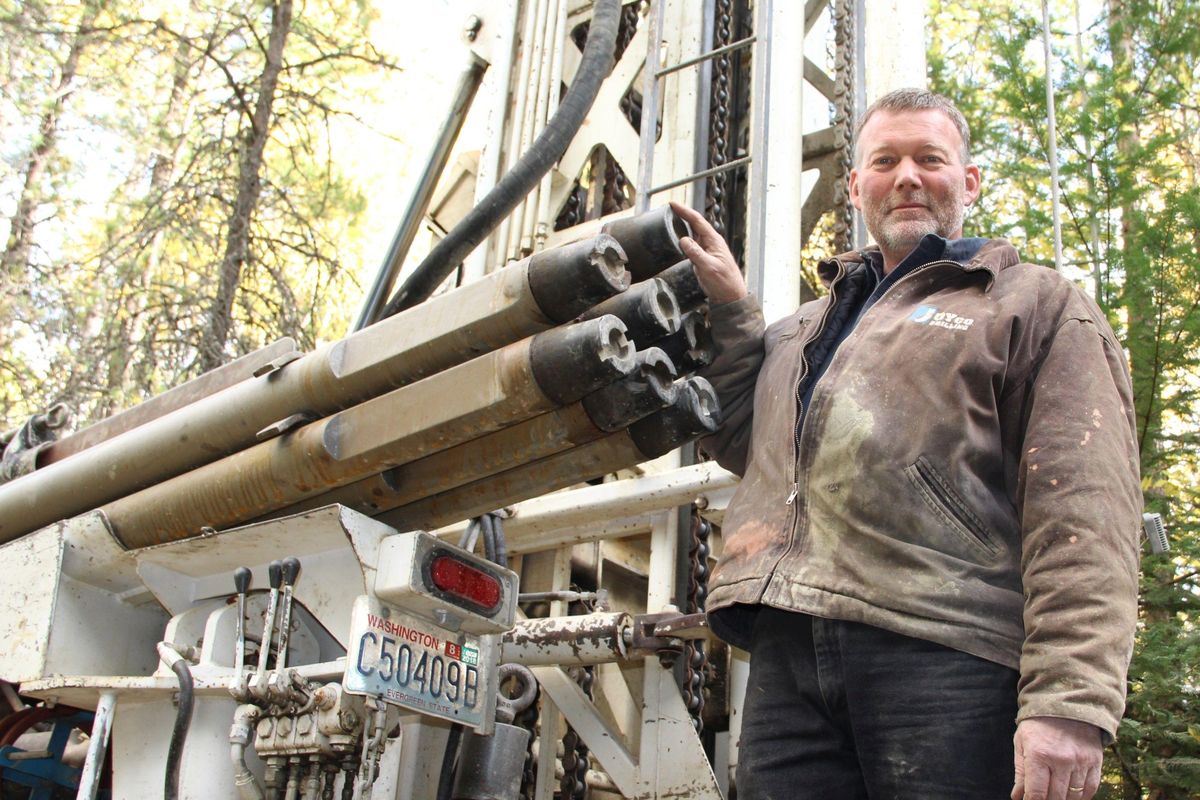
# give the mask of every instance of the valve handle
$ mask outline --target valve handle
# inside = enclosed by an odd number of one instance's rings
[[[297,579],[301,569],[300,561],[294,557],[289,557],[283,560],[282,565],[283,581],[285,585],[294,585]]]
[[[272,589],[279,589],[281,583],[283,568],[282,562],[274,560],[269,563],[268,568],[269,584]]]
[[[234,572],[233,577],[237,594],[245,594],[248,590],[251,583],[252,575],[250,568],[243,566],[237,568]]]

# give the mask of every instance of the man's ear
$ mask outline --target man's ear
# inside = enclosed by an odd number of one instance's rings
[[[981,190],[981,172],[978,166],[971,164],[965,167],[965,205],[969,206],[979,197]]]
[[[858,172],[856,168],[852,168],[849,177],[849,195],[852,205],[857,209],[861,210],[861,197],[858,185]]]

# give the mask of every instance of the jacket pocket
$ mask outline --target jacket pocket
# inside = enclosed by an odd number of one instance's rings
[[[904,472],[925,503],[943,523],[945,527],[976,552],[990,559],[999,555],[1002,549],[984,523],[963,499],[950,482],[923,456],[919,456],[916,462],[905,468]]]

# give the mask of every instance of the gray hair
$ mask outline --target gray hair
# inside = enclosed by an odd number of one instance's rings
[[[856,166],[860,156],[858,145],[862,130],[869,119],[878,111],[896,112],[930,110],[940,111],[948,117],[957,129],[962,142],[961,153],[963,164],[970,164],[970,130],[965,118],[949,99],[928,90],[915,88],[902,88],[890,92],[875,100],[856,123],[853,138],[853,161]]]

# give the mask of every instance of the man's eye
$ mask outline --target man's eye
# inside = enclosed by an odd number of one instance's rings
[[[928,163],[933,163],[937,164],[944,163],[944,159],[940,156],[934,155],[926,156],[924,160]]]
[[[895,160],[891,157],[887,156],[883,156],[881,157],[877,157],[874,162],[877,165],[882,165],[884,166],[892,164]]]

